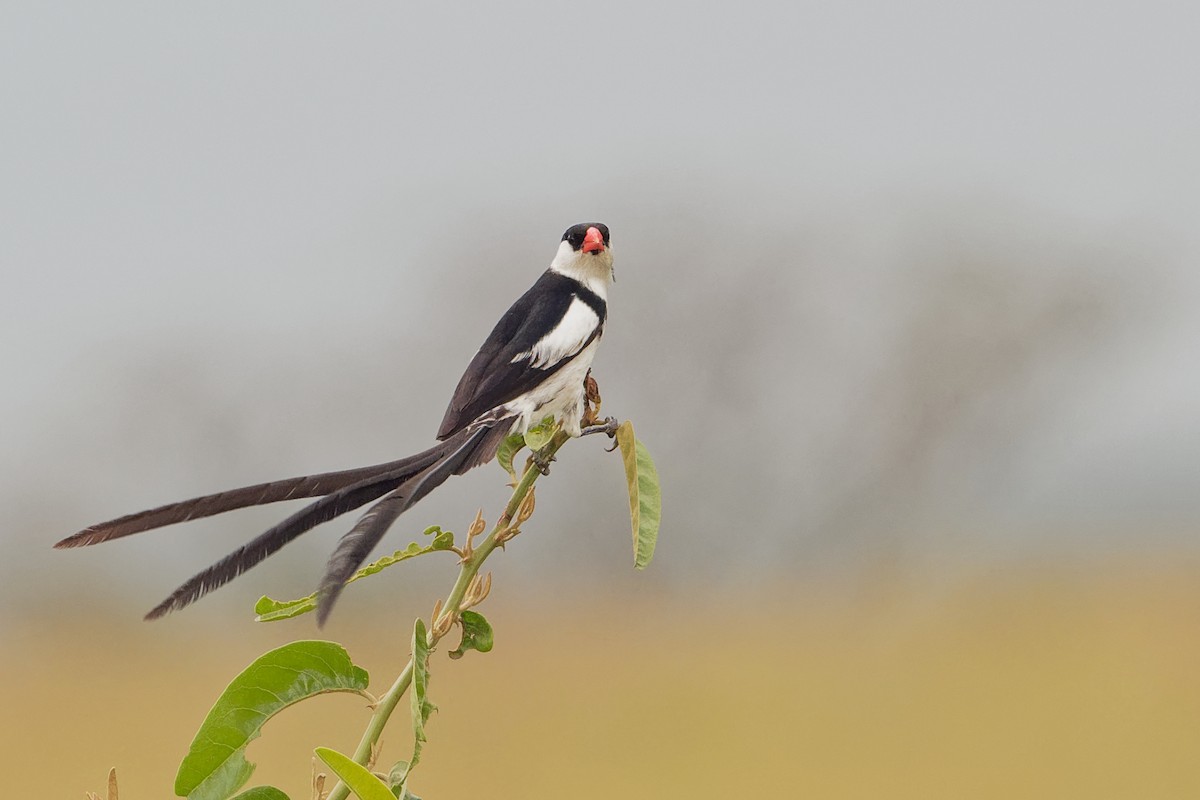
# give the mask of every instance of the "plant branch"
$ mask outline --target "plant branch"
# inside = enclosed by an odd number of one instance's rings
[[[521,478],[516,485],[503,513],[487,536],[462,560],[458,577],[441,608],[441,612],[428,628],[427,641],[431,650],[450,631],[458,620],[464,598],[483,563],[497,547],[501,547],[517,530],[513,523],[515,518],[519,526],[524,517],[522,512],[535,482],[542,474],[531,458],[527,464]],[[376,702],[373,714],[352,759],[361,765],[367,766],[391,715],[412,682],[414,663],[412,656],[388,691]],[[571,437],[560,430],[537,455],[545,464]],[[344,782],[339,782],[330,793],[328,800],[346,800],[351,792]]]

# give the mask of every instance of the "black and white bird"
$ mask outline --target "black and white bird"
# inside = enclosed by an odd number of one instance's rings
[[[188,580],[145,616],[150,620],[181,608],[245,572],[311,528],[368,503],[378,500],[339,541],[327,564],[319,589],[318,621],[323,624],[347,579],[355,572],[397,517],[454,474],[461,474],[492,459],[505,438],[553,416],[571,436],[580,436],[585,407],[585,382],[607,319],[607,291],[613,280],[609,227],[600,223],[581,223],[568,228],[548,269],[504,314],[466,369],[453,394],[437,434],[438,444],[422,452],[386,464],[274,481],[173,503],[91,526],[55,544],[59,549],[91,545],[163,526],[246,507],[299,498],[321,497]]]

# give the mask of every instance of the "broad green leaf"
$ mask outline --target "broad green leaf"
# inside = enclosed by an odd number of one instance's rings
[[[553,416],[547,416],[537,425],[530,428],[524,435],[524,440],[527,446],[534,452],[540,450],[548,444],[552,439],[556,431],[556,425]]]
[[[459,647],[449,653],[450,659],[458,659],[468,650],[475,650],[485,653],[490,651],[493,646],[493,630],[487,620],[480,614],[474,611],[466,610],[461,613],[460,619],[462,630],[462,638]]]
[[[644,569],[653,558],[661,515],[661,492],[656,469],[651,457],[642,443],[636,439],[631,422],[625,421],[618,428],[616,437],[621,453],[627,481],[636,569]]]
[[[404,549],[383,557],[360,569],[346,582],[349,583],[377,573],[390,566],[424,554],[437,551],[448,550],[454,546],[454,534],[450,531],[442,531],[439,526],[433,526],[425,530],[425,535],[432,535],[433,539],[431,543],[423,547],[415,542],[411,543]],[[315,610],[318,602],[317,592],[298,599],[285,601],[278,601],[264,595],[255,603],[256,622],[270,622],[293,618]]]
[[[327,692],[363,692],[368,684],[368,672],[352,663],[347,653],[339,644],[323,641],[297,641],[270,651],[253,662],[228,685],[204,720],[179,768],[174,787],[177,795],[192,800],[225,800],[245,784],[254,768],[243,756],[248,743],[258,737],[265,722],[284,708],[303,699]]]
[[[497,451],[497,460],[501,467],[515,480],[516,474],[513,464],[513,460],[515,456],[525,445],[525,438],[520,434],[512,434],[502,442]]]
[[[395,800],[395,796],[387,785],[366,768],[338,751],[318,746],[314,751],[346,785],[362,800]]]
[[[428,663],[430,654],[427,630],[423,620],[419,618],[415,621],[412,643],[413,676],[411,685],[410,704],[414,745],[412,756],[400,780],[400,786],[407,792],[407,782],[412,770],[419,761],[423,744],[427,741],[424,730],[425,724],[436,707],[427,698],[429,675]]]
[[[265,786],[260,786],[249,789],[235,796],[232,800],[289,800],[288,796],[283,792],[275,787]]]

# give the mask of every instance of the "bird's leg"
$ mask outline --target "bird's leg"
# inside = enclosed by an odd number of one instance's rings
[[[551,449],[552,443],[540,450],[533,452],[529,459],[530,463],[544,476],[549,474],[550,463],[556,460],[557,458],[553,455],[546,452]]]
[[[589,435],[599,433],[607,434],[610,438],[614,437],[619,426],[618,420],[614,417],[606,417],[601,423],[590,425],[581,429],[581,436]]]

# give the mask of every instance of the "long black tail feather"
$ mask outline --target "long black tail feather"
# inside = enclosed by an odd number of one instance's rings
[[[310,529],[380,497],[441,462],[447,453],[453,453],[472,436],[464,432],[421,453],[391,464],[401,465],[339,489],[303,508],[188,580],[145,616],[147,620],[156,619],[170,612],[185,607],[211,591],[224,585],[259,563]]]
[[[148,530],[241,508],[295,499],[318,497],[352,486],[380,475],[392,474],[413,466],[419,471],[430,463],[430,455],[441,450],[440,446],[404,459],[366,467],[286,479],[239,488],[168,504],[93,525],[56,543],[55,548],[61,549],[92,545]]]
[[[346,582],[364,561],[396,519],[454,474],[461,474],[474,467],[491,460],[510,428],[511,419],[504,419],[470,432],[469,436],[435,463],[409,478],[369,509],[340,540],[329,560],[318,590],[317,625],[323,626]]]

